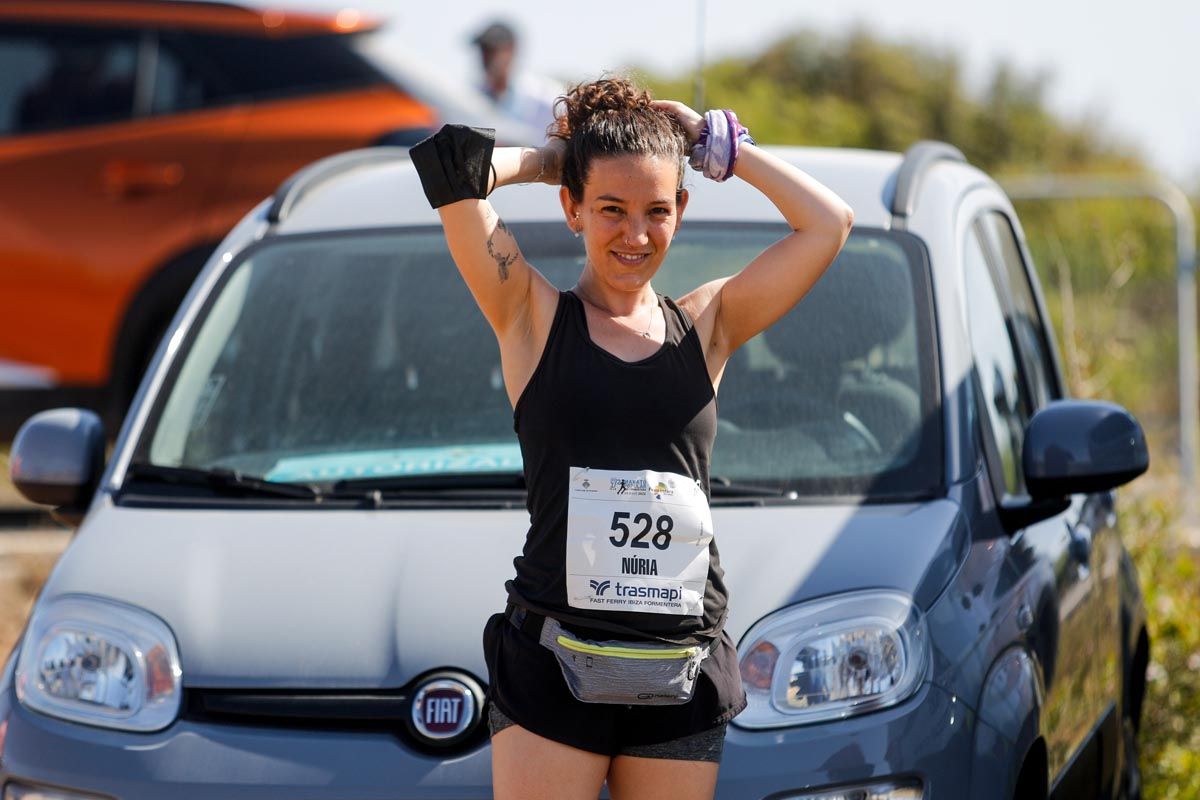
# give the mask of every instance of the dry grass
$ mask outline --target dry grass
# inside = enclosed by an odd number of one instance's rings
[[[1196,612],[1200,605],[1200,552],[1188,541],[1196,532],[1181,530],[1178,512],[1176,483],[1171,476],[1149,476],[1132,484],[1122,516],[1123,535],[1136,564],[1148,614],[1151,654],[1141,733],[1144,796],[1149,800],[1193,800],[1200,796],[1200,731],[1195,723],[1200,713],[1200,620]]]
[[[9,478],[9,448],[7,444],[0,444],[0,509],[11,508],[24,508],[29,507],[28,503],[17,491]]]
[[[58,553],[40,553],[36,554],[12,554],[0,556],[0,658],[6,657],[16,643],[31,609],[33,602],[58,558]]]

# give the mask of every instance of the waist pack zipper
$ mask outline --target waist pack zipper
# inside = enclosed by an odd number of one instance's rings
[[[564,636],[558,636],[557,641],[560,645],[571,650],[591,655],[616,657],[621,658],[658,660],[665,659],[683,659],[690,658],[697,654],[699,648],[693,647],[674,649],[651,650],[613,646],[604,646],[592,645],[575,641]]]

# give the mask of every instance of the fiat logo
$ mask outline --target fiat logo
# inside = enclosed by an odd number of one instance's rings
[[[415,695],[412,707],[412,722],[417,732],[427,739],[439,742],[458,737],[470,728],[476,720],[477,703],[475,694],[470,687],[463,682],[449,677],[430,681],[420,686]]]

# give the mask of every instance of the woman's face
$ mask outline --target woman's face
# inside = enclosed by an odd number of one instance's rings
[[[622,291],[638,291],[651,279],[661,264],[680,222],[687,199],[685,191],[677,202],[679,167],[674,161],[654,156],[623,155],[596,159],[591,163],[581,202],[575,203],[564,186],[561,193],[569,227],[582,233],[590,266],[599,279],[611,288]]]

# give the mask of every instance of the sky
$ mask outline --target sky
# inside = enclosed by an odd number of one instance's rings
[[[469,38],[494,18],[508,19],[522,37],[521,64],[528,70],[563,79],[581,79],[634,64],[667,74],[685,74],[697,63],[700,8],[704,9],[704,48],[708,58],[755,53],[786,32],[805,28],[836,35],[859,25],[883,40],[924,44],[959,54],[970,85],[979,88],[999,60],[1010,62],[1023,75],[1047,74],[1046,101],[1055,113],[1068,120],[1085,120],[1135,148],[1155,170],[1193,190],[1200,186],[1200,93],[1194,88],[1200,67],[1200,0],[1143,0],[1134,4],[1112,0],[1007,0],[1001,3],[966,0],[835,0],[818,3],[801,0],[691,0],[580,2],[455,0],[415,3],[408,0],[344,0],[346,4],[389,20],[388,36],[412,55],[443,68],[448,76],[469,81],[478,77],[477,56]],[[288,7],[337,9],[337,0],[284,0]]]

